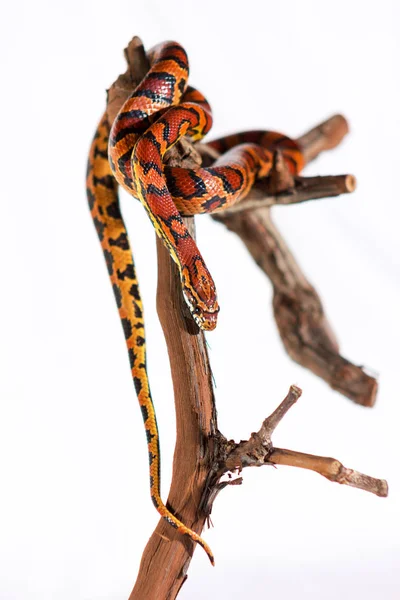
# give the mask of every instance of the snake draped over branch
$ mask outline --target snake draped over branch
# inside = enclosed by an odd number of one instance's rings
[[[88,160],[87,193],[91,213],[102,247],[126,340],[133,380],[144,420],[149,453],[151,498],[158,512],[170,525],[202,546],[213,565],[214,558],[210,548],[199,535],[187,527],[169,511],[160,497],[160,457],[159,436],[146,365],[146,347],[142,303],[127,231],[122,216],[118,196],[119,184],[142,203],[154,227],[179,269],[183,295],[193,318],[202,330],[214,330],[219,309],[214,282],[196,244],[181,217],[223,210],[246,197],[256,180],[267,177],[271,170],[274,151],[279,149],[291,173],[297,175],[305,163],[298,143],[282,134],[269,131],[250,131],[227,136],[207,143],[222,154],[211,167],[190,169],[163,166],[163,158],[166,152],[185,135],[193,141],[201,140],[210,130],[212,125],[211,109],[203,94],[188,85],[189,67],[187,53],[177,42],[163,42],[149,51],[150,70],[123,105],[113,123],[109,124],[106,113],[101,119],[92,143]]]

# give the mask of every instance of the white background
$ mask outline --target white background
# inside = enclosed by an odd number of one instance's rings
[[[215,380],[220,429],[230,438],[245,439],[282,400],[292,382],[303,388],[303,396],[280,425],[274,439],[276,445],[339,458],[346,466],[389,480],[390,494],[387,500],[331,483],[315,474],[284,467],[245,471],[243,486],[225,490],[216,501],[213,513],[214,529],[203,532],[217,559],[213,570],[204,552],[197,548],[181,600],[262,598],[393,599],[400,597],[399,456],[399,220],[399,4],[395,1],[180,2],[176,1],[17,2],[3,7],[1,30],[2,111],[1,250],[2,255],[0,478],[0,598],[6,600],[117,600],[127,598],[134,583],[142,550],[158,519],[149,497],[145,435],[130,375],[123,336],[100,248],[87,208],[84,184],[87,149],[105,103],[105,90],[125,67],[122,51],[134,34],[141,36],[147,48],[167,38],[183,43],[191,61],[191,82],[206,94],[214,110],[213,137],[241,129],[272,128],[297,136],[333,113],[342,112],[350,121],[351,133],[339,148],[320,157],[305,174],[355,173],[359,183],[356,194],[274,210],[274,217],[306,273],[319,290],[345,356],[379,374],[380,392],[374,410],[359,408],[293,362],[285,355],[272,317],[270,285],[235,236],[206,216],[198,219],[198,242],[217,284],[222,307],[217,330],[208,336]],[[150,375],[162,439],[163,498],[167,498],[175,433],[173,401],[166,350],[155,310],[155,255],[153,230],[140,204],[123,195],[123,202],[145,302]],[[242,354],[251,359],[251,368],[243,371]],[[245,315],[246,330],[238,315]]]

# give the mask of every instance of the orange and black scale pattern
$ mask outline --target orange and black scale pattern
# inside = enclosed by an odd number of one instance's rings
[[[173,527],[183,534],[189,535],[193,541],[197,542],[204,548],[213,564],[214,560],[211,550],[198,534],[188,528],[167,509],[160,496],[160,457],[159,436],[154,406],[151,395],[146,365],[146,352],[143,311],[130,244],[120,209],[117,190],[118,185],[112,173],[108,159],[109,124],[105,114],[99,124],[89,154],[87,177],[87,194],[93,220],[103,251],[115,297],[126,341],[134,384],[142,413],[147,439],[150,469],[150,490],[152,500],[158,512]]]
[[[207,134],[212,125],[211,109],[203,95],[187,85],[189,66],[185,50],[176,42],[164,42],[147,53],[152,68],[122,107],[111,128],[105,115],[100,122],[89,155],[87,191],[92,217],[102,246],[126,339],[134,382],[144,420],[149,450],[151,498],[159,513],[175,528],[203,547],[214,565],[214,558],[208,545],[193,531],[180,522],[164,505],[160,496],[160,463],[159,436],[146,367],[146,351],[142,305],[127,233],[120,211],[117,190],[119,184],[143,204],[158,234],[162,239],[179,268],[184,297],[198,326],[208,331],[215,328],[219,309],[215,285],[198,248],[182,220],[182,216],[222,210],[245,197],[257,178],[267,177],[271,168],[274,149],[279,148],[292,173],[299,173],[304,163],[300,149],[294,141],[279,133],[262,131],[243,132],[209,143],[222,154],[212,167],[192,169],[163,167],[163,156],[185,134],[195,141]]]
[[[149,52],[150,71],[124,104],[112,126],[109,145],[109,156],[114,175],[119,183],[143,203],[158,235],[162,238],[179,269],[184,297],[196,322],[204,330],[215,329],[219,309],[215,285],[198,248],[182,220],[182,215],[190,215],[224,209],[246,196],[257,178],[267,177],[272,165],[273,150],[279,147],[291,170],[296,174],[304,166],[301,151],[293,140],[274,132],[249,132],[231,136],[214,142],[214,147],[226,151],[211,168],[185,169],[163,167],[164,154],[185,134],[195,142],[208,133],[212,125],[211,110],[205,98],[196,90],[187,86],[189,67],[186,51],[176,42],[165,42]]]

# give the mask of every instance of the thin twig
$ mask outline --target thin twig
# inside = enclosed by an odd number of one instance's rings
[[[225,469],[230,471],[250,466],[261,466],[265,464],[265,457],[269,455],[272,445],[271,436],[277,426],[290,408],[291,408],[301,395],[302,391],[296,386],[292,385],[286,397],[272,414],[265,419],[259,431],[252,434],[249,440],[240,442],[229,453],[225,462]]]
[[[345,467],[337,459],[312,455],[286,449],[274,448],[268,458],[268,462],[277,465],[286,465],[315,471],[329,480],[336,483],[348,485],[374,494],[380,497],[388,497],[388,484],[386,480],[382,479],[377,479]]]
[[[277,205],[281,205],[298,204],[307,201],[332,197],[353,192],[356,187],[356,180],[354,176],[347,174],[348,175],[305,177],[296,177],[293,183],[293,187],[279,193],[270,194],[267,180],[258,182],[253,188],[248,197],[226,209],[221,213],[222,219],[228,215],[245,211],[257,209],[263,207],[271,207]],[[218,221],[220,214],[214,212],[213,217]]]
[[[241,470],[246,467],[255,466],[264,466],[269,464],[284,465],[313,470],[331,481],[351,486],[384,497],[388,496],[388,485],[386,480],[374,478],[343,466],[337,459],[302,453],[297,451],[275,448],[272,442],[272,434],[289,409],[296,403],[302,392],[297,386],[291,386],[286,397],[273,413],[265,419],[259,431],[252,434],[248,440],[235,444],[229,443],[229,450],[224,464],[220,466],[220,476],[227,471]]]

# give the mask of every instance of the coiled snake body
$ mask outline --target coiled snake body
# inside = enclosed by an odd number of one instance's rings
[[[176,529],[201,545],[214,564],[212,552],[200,536],[180,522],[166,507],[160,498],[160,457],[158,428],[147,375],[143,311],[129,240],[120,209],[117,192],[118,183],[143,204],[158,234],[163,240],[179,269],[184,297],[196,322],[203,330],[215,329],[219,309],[214,282],[196,245],[181,216],[222,210],[246,196],[256,179],[268,176],[272,165],[273,150],[279,148],[291,172],[297,174],[305,163],[298,145],[286,136],[275,132],[253,131],[233,135],[211,142],[210,146],[223,153],[212,167],[192,169],[163,167],[163,155],[183,136],[189,136],[194,141],[201,139],[210,129],[212,124],[211,109],[201,93],[187,85],[189,68],[186,52],[178,43],[164,42],[148,52],[151,69],[122,107],[110,129],[106,114],[101,119],[90,150],[87,180],[87,193],[92,216],[102,247],[125,335],[135,388],[141,408],[148,442],[151,497],[158,512]]]

